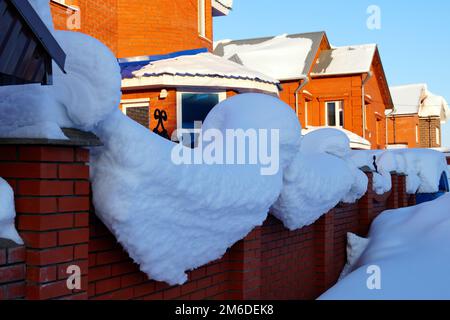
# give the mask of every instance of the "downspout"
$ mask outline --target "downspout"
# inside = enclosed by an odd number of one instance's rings
[[[302,76],[300,79],[300,84],[298,88],[296,89],[295,94],[295,111],[298,118],[299,116],[298,112],[299,110],[299,94],[300,92],[310,81],[308,76]]]
[[[366,116],[367,118],[366,112],[365,93],[365,86],[370,79],[372,78],[373,74],[371,71],[369,71],[365,79],[362,83],[362,95],[363,121],[363,137],[365,140],[366,136],[366,128],[367,130],[366,123]]]
[[[386,115],[386,149],[388,148],[389,144],[389,122],[388,122],[391,116],[392,116],[393,126],[393,142],[395,145],[396,141],[396,126],[394,113],[396,112],[395,105],[392,110],[389,114]]]

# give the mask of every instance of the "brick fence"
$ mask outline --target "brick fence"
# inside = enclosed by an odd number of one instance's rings
[[[0,176],[6,179],[14,189],[16,197],[17,227],[26,245],[21,247],[0,242],[0,299],[31,299],[35,300],[58,299],[197,299],[314,299],[335,283],[346,261],[346,234],[351,231],[365,237],[373,220],[383,211],[415,204],[415,197],[409,197],[406,193],[406,180],[404,176],[393,174],[393,191],[383,196],[377,196],[372,190],[372,173],[367,173],[369,180],[369,191],[357,204],[339,205],[311,226],[291,232],[284,228],[281,222],[270,215],[262,227],[256,228],[244,239],[236,244],[219,260],[189,272],[189,281],[183,286],[170,286],[164,283],[149,280],[132,261],[114,237],[93,213],[90,206],[89,169],[89,155],[87,149],[74,145],[61,145],[57,146],[16,144],[12,145],[0,145]],[[83,277],[81,290],[69,290],[66,284],[67,268],[72,265],[80,266]]]

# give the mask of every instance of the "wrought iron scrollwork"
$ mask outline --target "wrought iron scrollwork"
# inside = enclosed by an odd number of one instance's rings
[[[158,109],[156,109],[154,113],[154,117],[158,122],[157,126],[156,127],[153,131],[155,133],[164,138],[169,139],[170,139],[168,132],[165,128],[164,125],[164,121],[165,123],[168,119],[168,117],[166,111]]]

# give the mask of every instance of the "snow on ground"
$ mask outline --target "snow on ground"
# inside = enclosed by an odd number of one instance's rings
[[[386,299],[418,300],[429,299],[450,299],[450,278],[448,274],[450,267],[450,246],[444,244],[450,243],[450,193],[436,200],[413,207],[386,211],[374,221],[369,235],[370,241],[366,250],[352,269],[355,270],[320,298],[324,300],[371,299],[377,300]],[[368,290],[367,281],[370,276],[367,272],[369,266],[378,266],[380,270],[381,290]]]
[[[14,201],[14,194],[12,189],[8,183],[0,177],[0,239],[6,239],[11,240],[18,244],[23,244],[23,242],[16,230],[15,225],[15,217],[16,215]]]

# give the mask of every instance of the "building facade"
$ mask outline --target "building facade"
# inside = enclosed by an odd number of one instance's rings
[[[446,123],[450,117],[450,110],[447,103],[443,97],[434,94],[429,91],[426,84],[415,84],[393,87],[391,87],[391,91],[394,101],[394,109],[387,111],[389,139],[389,148],[409,147],[407,148],[440,148],[442,145],[442,124]]]

